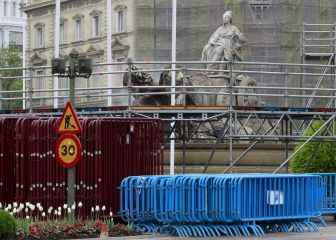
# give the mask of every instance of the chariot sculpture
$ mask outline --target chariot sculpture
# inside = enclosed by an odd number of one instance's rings
[[[228,70],[227,62],[237,61],[241,60],[240,52],[242,45],[248,41],[237,27],[232,24],[232,11],[226,11],[223,15],[223,23],[211,36],[203,49],[201,59],[206,65],[204,71],[183,71],[181,66],[177,66],[176,77],[176,86],[195,86],[187,88],[177,88],[176,101],[176,105],[192,105],[199,106],[203,105],[212,106],[226,106],[230,105],[227,87],[232,80],[232,86],[242,86],[247,88],[236,89],[234,93],[242,93],[242,95],[235,96],[233,104],[241,106],[256,106],[258,99],[254,96],[248,96],[248,93],[255,93],[256,80],[246,75],[238,74],[234,74],[230,75],[216,70]],[[168,66],[166,71],[162,72],[158,81],[154,79],[149,72],[144,72],[129,60],[129,66],[123,80],[124,86],[153,86],[157,83],[161,86],[166,86],[161,88],[150,88],[132,89],[137,93],[142,93],[143,95],[134,98],[133,105],[152,105],[156,106],[169,105],[170,101],[171,85],[171,72]],[[197,94],[197,91],[207,91],[207,94]],[[210,86],[209,88],[201,89],[196,86]],[[223,88],[211,88],[213,86],[223,86]]]

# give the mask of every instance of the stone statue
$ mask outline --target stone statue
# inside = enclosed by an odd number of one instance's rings
[[[171,71],[167,70],[168,71],[163,71],[160,76],[159,83],[160,86],[171,86]],[[175,85],[178,86],[182,86],[186,84],[184,75],[182,71],[177,69],[181,69],[183,67],[178,65],[177,67],[176,65],[176,72]],[[182,105],[186,103],[185,100],[185,94],[176,94],[176,105]],[[171,88],[165,88],[167,89],[163,89],[163,91],[170,92],[171,90]],[[184,89],[180,88],[177,88],[176,91],[181,91]],[[169,69],[171,68],[171,66],[167,66],[164,68]],[[169,100],[168,104],[170,104],[170,97],[169,95]],[[187,102],[189,102],[188,99]]]
[[[123,86],[128,86],[129,82],[132,85],[141,86],[145,86],[149,85],[149,86],[153,85],[153,81],[154,81],[150,73],[146,72],[143,71],[135,65],[133,64],[132,59],[128,59],[127,61],[129,64],[129,66],[125,71],[127,72],[123,75]],[[129,75],[129,68],[131,69],[131,78]]]
[[[247,42],[247,40],[244,36],[236,26],[232,25],[232,11],[226,11],[223,15],[223,25],[218,28],[211,36],[207,44],[203,49],[202,54],[202,61],[231,61],[236,59],[241,60],[239,52],[243,44]],[[211,69],[220,70],[224,68],[217,64],[207,64],[207,69]]]
[[[138,67],[134,64],[133,63],[132,59],[128,59],[127,62],[128,62],[128,66],[125,73],[123,75],[123,86],[126,87],[130,85],[131,86],[153,86],[154,79],[153,78],[150,73],[142,71],[142,69]],[[140,88],[142,89],[135,89],[134,92],[137,93],[144,93],[154,91],[154,89]],[[142,95],[138,96],[133,96],[132,99],[133,104],[137,104],[145,95]]]

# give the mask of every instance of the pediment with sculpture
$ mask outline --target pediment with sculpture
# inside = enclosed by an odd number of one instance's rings
[[[47,65],[47,59],[37,52],[33,52],[35,53],[30,57],[30,61],[33,66],[40,66]]]

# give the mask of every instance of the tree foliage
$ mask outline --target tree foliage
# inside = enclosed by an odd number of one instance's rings
[[[308,143],[299,151],[291,162],[290,165],[291,170],[296,173],[302,173],[325,172],[336,172],[336,143],[331,141],[323,140],[315,141]],[[315,121],[311,126],[304,134],[306,136],[311,136],[325,123],[322,121]],[[322,129],[318,135],[327,135],[327,131],[326,127]],[[295,150],[299,148],[303,143],[301,143],[296,146]]]
[[[10,47],[0,49],[0,70],[1,90],[4,91],[22,90],[22,79],[17,77],[22,75],[22,69],[15,69],[22,67],[22,56],[21,58],[22,53],[20,49],[16,47]],[[6,100],[1,102],[1,109],[16,109],[22,107],[22,100]],[[14,97],[22,97],[22,93],[4,93],[1,97],[5,98]],[[14,69],[8,69],[13,67]]]

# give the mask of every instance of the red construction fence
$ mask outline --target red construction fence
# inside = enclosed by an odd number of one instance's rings
[[[164,143],[163,132],[163,123],[159,120],[146,119],[104,118],[80,118],[82,130],[79,135],[82,145],[82,159],[76,167],[76,202],[82,202],[83,206],[78,213],[83,216],[90,214],[90,208],[97,205],[106,207],[106,212],[111,211],[115,214],[119,207],[119,192],[117,188],[124,177],[134,175],[163,174],[163,147]],[[39,118],[33,117],[0,117],[0,203],[25,202],[39,203],[45,207],[51,206],[55,207],[62,206],[66,203],[67,179],[66,171],[57,161],[55,157],[55,145],[59,136],[56,132],[59,120],[55,118]]]

